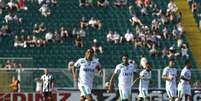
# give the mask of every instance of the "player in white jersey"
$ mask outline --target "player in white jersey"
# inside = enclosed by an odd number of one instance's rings
[[[183,97],[184,95],[185,97],[185,101],[192,101],[191,92],[191,87],[189,82],[191,79],[191,70],[190,70],[192,67],[192,65],[190,61],[188,61],[190,60],[186,61],[185,66],[182,70],[180,76],[180,81],[178,85],[178,101],[181,101]]]
[[[145,69],[140,72],[140,78],[139,76],[140,80],[139,85],[139,90],[138,101],[143,101],[144,98],[144,101],[147,101],[149,96],[148,93],[149,82],[151,78],[151,65],[148,63],[146,63]]]
[[[50,101],[51,100],[52,101],[52,92],[54,87],[54,83],[53,76],[52,75],[48,73],[48,69],[44,69],[44,75],[42,75],[40,79],[41,79],[42,83],[42,91],[45,98],[45,101]]]
[[[122,61],[123,63],[117,65],[112,76],[110,80],[110,83],[108,84],[113,85],[113,82],[116,75],[118,74],[118,85],[120,97],[121,101],[131,101],[131,85],[133,84],[131,84],[133,80],[133,74],[135,71],[134,65],[130,63],[129,62],[128,55],[126,54],[122,56]],[[113,89],[111,88],[109,87],[109,89]]]
[[[164,68],[162,76],[162,79],[166,80],[166,91],[168,95],[169,99],[169,101],[174,101],[176,97],[176,90],[177,92],[176,83],[177,71],[174,65],[174,61],[173,60],[169,60],[169,65],[168,66]]]
[[[97,72],[101,73],[102,70],[101,69],[100,63],[99,63],[98,59],[93,57],[94,56],[94,52],[93,49],[88,49],[85,53],[85,57],[83,58],[81,58],[75,62],[72,72],[72,73],[74,80],[77,80],[76,68],[79,68],[79,74],[78,83],[78,87],[81,93],[80,101],[85,101],[87,98],[87,101],[91,101],[93,100],[92,97],[91,92],[93,84],[93,81],[96,70],[97,70]]]

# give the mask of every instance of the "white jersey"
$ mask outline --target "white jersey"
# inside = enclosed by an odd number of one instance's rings
[[[176,82],[177,72],[176,68],[171,68],[168,66],[164,68],[163,73],[162,75],[165,76],[171,77],[174,79],[170,81],[166,80],[166,89],[176,89]]]
[[[140,89],[147,89],[148,91],[149,82],[151,78],[151,71],[147,71],[145,68],[144,70],[140,72],[140,76],[143,77],[144,77],[144,79],[140,79],[139,88]]]
[[[133,72],[135,72],[135,70],[134,65],[129,63],[126,67],[124,64],[118,64],[115,69],[114,73],[119,73],[118,80],[118,86],[121,87],[131,87],[131,84],[133,80]]]
[[[190,69],[189,69],[186,67],[185,66],[182,70],[180,77],[181,76],[182,76],[186,79],[190,80],[191,78],[191,73]],[[189,84],[189,81],[188,81],[181,79],[181,83],[184,84]]]
[[[53,82],[53,76],[50,74],[45,75],[45,74],[41,76],[42,84],[42,91],[45,92],[51,92],[52,90],[52,85],[51,85]]]
[[[100,68],[100,64],[98,60],[98,59],[93,58],[91,61],[87,60],[84,58],[80,58],[74,65],[75,67],[79,67],[79,83],[86,85],[90,87],[92,87],[94,77],[95,73],[95,70]]]

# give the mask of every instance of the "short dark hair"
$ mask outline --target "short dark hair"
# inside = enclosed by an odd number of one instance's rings
[[[185,65],[187,65],[192,62],[188,59],[188,60],[185,61]]]
[[[94,50],[92,48],[88,48],[87,51],[92,51],[90,52],[94,53]]]
[[[124,57],[128,57],[128,55],[129,54],[125,53],[121,56]]]

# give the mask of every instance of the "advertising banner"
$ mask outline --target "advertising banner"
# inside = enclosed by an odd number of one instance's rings
[[[27,92],[25,93],[22,92],[18,93],[0,93],[0,101],[44,101],[44,98],[42,93]],[[79,101],[80,99],[80,91],[78,90],[72,90],[68,89],[70,90],[65,90],[57,92],[52,94],[53,98],[53,101]],[[118,98],[119,100],[119,92],[117,91],[113,93],[107,93],[107,91],[103,89],[97,89],[92,91],[92,94],[94,101],[116,101]],[[153,90],[149,90],[149,95],[151,100],[149,101],[168,101],[168,98],[166,93],[165,90],[161,90],[155,89],[157,90],[151,89]],[[192,90],[192,93],[193,101],[201,101],[201,94],[199,90]],[[139,90],[136,89],[132,90],[132,101],[137,101],[138,91]],[[184,99],[182,100],[184,101]]]

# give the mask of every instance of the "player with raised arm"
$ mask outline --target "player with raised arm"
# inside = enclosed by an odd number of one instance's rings
[[[133,79],[133,74],[135,71],[134,65],[131,63],[129,63],[129,59],[127,54],[124,54],[122,57],[122,63],[118,64],[115,69],[110,80],[109,85],[110,85],[109,87],[109,91],[112,90],[113,81],[114,81],[116,75],[118,74],[118,85],[120,97],[121,101],[131,101],[131,87]]]
[[[75,63],[72,69],[72,73],[74,80],[77,80],[76,68],[79,68],[79,74],[78,83],[78,87],[81,93],[80,101],[85,101],[87,98],[87,101],[93,101],[92,95],[91,92],[93,85],[93,81],[96,70],[100,73],[102,72],[101,67],[98,59],[96,58],[94,58],[94,53],[93,49],[87,49],[87,51],[85,53],[85,57],[83,58],[78,59]]]
[[[177,71],[174,65],[174,61],[173,60],[169,60],[169,65],[168,66],[164,68],[162,76],[162,79],[166,80],[166,91],[168,95],[169,99],[169,101],[174,101],[176,97],[176,90],[177,92],[176,83]]]
[[[138,101],[148,101],[149,99],[148,91],[149,83],[149,82],[151,78],[151,66],[148,62],[147,64],[146,62],[145,69],[140,72],[140,78],[139,76],[140,80],[139,85],[139,90]]]
[[[192,101],[191,92],[191,87],[189,82],[191,79],[191,70],[190,70],[192,67],[192,65],[190,61],[188,59],[185,63],[185,66],[182,70],[180,76],[180,81],[178,85],[178,101],[181,101],[184,95],[185,97],[185,101]]]

